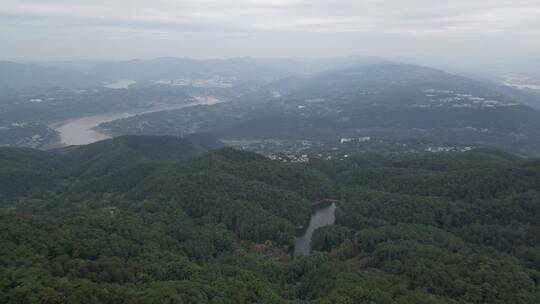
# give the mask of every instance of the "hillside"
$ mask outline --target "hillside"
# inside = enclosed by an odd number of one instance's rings
[[[403,64],[382,63],[321,73],[315,75],[286,78],[225,104],[143,115],[120,121],[107,123],[101,126],[116,134],[176,135],[197,132],[213,132],[223,139],[272,139],[328,141],[337,141],[341,138],[371,137],[397,141],[419,140],[441,144],[458,143],[468,145],[493,147],[524,155],[540,155],[540,112],[498,92],[479,82],[433,69]]]
[[[539,302],[540,160],[524,159],[497,151],[475,150],[465,153],[396,155],[360,154],[341,161],[314,160],[308,163],[274,161],[253,153],[224,148],[204,153],[189,159],[177,149],[198,152],[202,142],[214,146],[215,141],[203,138],[196,145],[193,139],[134,137],[121,138],[54,153],[8,148],[1,149],[0,190],[0,303],[210,303],[434,303],[535,303]],[[295,235],[295,227],[306,223],[311,212],[311,203],[323,198],[337,198],[336,225],[317,229],[311,241],[312,254],[293,258],[290,251]],[[96,166],[107,170],[96,175]]]
[[[94,161],[110,155],[116,155],[127,158],[132,157],[147,160],[186,160],[192,158],[196,155],[207,151],[220,148],[224,146],[218,139],[209,134],[192,134],[183,137],[169,136],[123,136],[101,141],[90,145],[69,147],[56,150],[57,153],[66,155],[74,159],[78,162]]]
[[[4,61],[0,61],[0,89],[8,88],[29,87],[49,87],[72,88],[79,88],[93,86],[98,86],[102,83],[100,78],[82,72],[42,66],[34,64],[24,64]]]
[[[255,82],[262,83],[288,76],[305,73],[317,73],[325,70],[342,68],[346,66],[364,65],[368,63],[383,61],[381,59],[366,57],[353,57],[318,59],[283,59],[261,58],[239,58],[207,60],[198,60],[187,58],[164,57],[150,60],[137,60],[114,62],[107,62],[96,65],[88,71],[93,74],[115,79],[133,79],[139,81],[146,81],[164,79],[206,79],[216,77],[234,77],[240,82]]]

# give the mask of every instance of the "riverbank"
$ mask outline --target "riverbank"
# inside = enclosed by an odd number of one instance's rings
[[[143,114],[159,112],[176,110],[189,107],[201,105],[212,105],[226,101],[218,98],[199,99],[195,102],[180,104],[171,104],[159,105],[147,108],[138,109],[127,111],[117,111],[85,116],[53,122],[47,125],[58,133],[58,141],[47,145],[47,150],[64,146],[77,145],[83,145],[110,138],[113,136],[102,129],[98,128],[99,125],[119,119],[123,119]]]
[[[294,245],[294,255],[304,254],[305,255],[309,254],[311,250],[311,239],[315,230],[321,227],[335,224],[335,210],[337,205],[335,200],[321,200],[318,204],[314,205],[313,210],[308,226],[304,229],[300,230],[300,235],[297,235]]]

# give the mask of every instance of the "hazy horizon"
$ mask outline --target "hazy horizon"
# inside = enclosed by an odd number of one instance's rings
[[[425,0],[399,1],[395,0],[365,1],[292,0],[176,1],[162,0],[149,2],[138,0],[119,1],[85,0],[74,3],[63,0],[38,1],[33,0],[7,0],[0,8],[0,59],[21,62],[36,61],[149,59],[159,57],[187,57],[199,59],[240,57],[340,57],[353,55],[382,57],[434,65],[446,65],[459,68],[482,69],[489,67],[499,69],[533,70],[539,68],[533,63],[540,60],[540,22],[537,17],[540,13],[540,2],[527,0],[509,1],[455,1],[451,3],[435,3]]]

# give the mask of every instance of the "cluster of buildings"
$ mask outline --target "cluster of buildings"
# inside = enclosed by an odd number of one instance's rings
[[[232,87],[237,80],[237,78],[233,76],[221,77],[222,76],[218,76],[208,79],[192,79],[184,78],[169,80],[170,79],[153,80],[152,83],[157,84],[164,84],[174,86],[187,86],[203,88],[228,88]]]
[[[460,108],[494,107],[511,106],[519,105],[519,103],[513,102],[507,102],[475,96],[471,94],[465,94],[459,93],[449,90],[441,90],[429,89],[424,91],[425,95],[429,100],[429,104],[417,104],[413,107],[423,108],[447,106],[451,107]]]
[[[360,143],[367,142],[371,141],[372,138],[368,136],[367,137],[351,138],[341,138],[340,141],[341,144],[349,143],[354,142],[358,142]]]

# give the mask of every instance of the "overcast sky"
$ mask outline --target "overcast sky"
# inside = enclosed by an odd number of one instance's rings
[[[21,61],[36,60],[153,58],[163,56],[215,58],[247,56],[262,57],[370,55],[456,61],[466,64],[476,64],[492,62],[514,64],[526,60],[539,59],[540,47],[540,0],[223,0],[0,0],[0,59]]]

